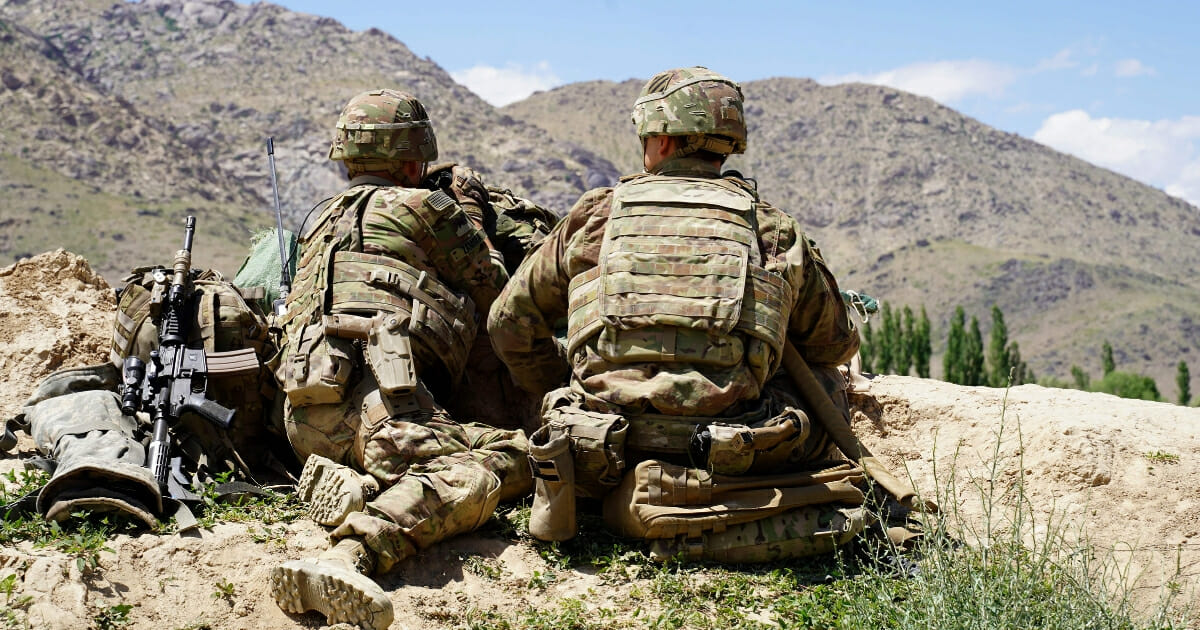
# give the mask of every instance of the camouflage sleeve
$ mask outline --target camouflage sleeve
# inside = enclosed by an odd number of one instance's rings
[[[485,216],[491,211],[488,191],[482,178],[479,174],[470,168],[456,165],[452,169],[453,178],[451,188],[453,195],[474,223],[482,229],[485,223]]]
[[[492,248],[486,234],[471,221],[461,205],[441,193],[427,190],[394,188],[381,190],[374,195],[363,218],[364,251],[393,256],[422,269],[430,269],[452,289],[466,293],[473,301],[481,318],[485,316],[508,279],[501,255]]]
[[[791,286],[795,296],[788,323],[788,338],[806,360],[817,365],[837,365],[849,361],[858,350],[860,341],[859,336],[847,314],[846,307],[835,278],[828,268],[815,244],[807,238],[793,219],[777,209],[768,206],[760,215],[760,227],[768,268],[783,274]]]
[[[532,393],[543,393],[563,384],[570,372],[562,346],[555,340],[555,324],[567,315],[569,285],[571,277],[595,265],[599,241],[594,238],[598,215],[607,210],[611,197],[611,189],[598,189],[585,194],[567,215],[529,255],[516,271],[489,312],[488,331],[497,354],[508,366],[518,385]]]
[[[440,189],[455,198],[476,226],[484,228],[487,220],[486,216],[491,213],[488,190],[481,176],[473,169],[453,163],[445,163],[432,166],[425,180],[427,186]]]

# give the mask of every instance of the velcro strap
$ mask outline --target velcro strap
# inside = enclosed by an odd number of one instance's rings
[[[531,456],[529,459],[533,476],[551,482],[557,482],[561,480],[560,474],[557,464],[555,460],[539,460]]]
[[[242,298],[248,301],[265,299],[266,294],[266,290],[264,286],[246,287],[238,287],[234,287]]]
[[[381,403],[369,406],[364,409],[364,413],[371,425],[375,425],[388,418],[390,414],[385,404]]]

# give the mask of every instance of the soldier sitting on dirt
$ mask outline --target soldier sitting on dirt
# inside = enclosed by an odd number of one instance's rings
[[[780,364],[793,345],[817,371],[817,391],[848,433],[845,382],[836,368],[854,355],[860,343],[835,280],[818,251],[793,218],[761,199],[753,181],[720,169],[728,155],[745,151],[747,137],[740,86],[703,67],[660,72],[646,84],[634,105],[633,119],[643,143],[645,173],[624,177],[616,187],[588,191],[516,273],[492,307],[488,327],[493,343],[520,386],[545,395],[542,427],[531,437],[536,489],[529,531],[542,540],[564,540],[576,535],[575,496],[602,499],[605,522],[623,534],[652,541],[652,553],[741,562],[794,557],[827,551],[848,541],[870,521],[863,504],[863,469],[845,462],[825,424],[813,420],[817,411]],[[565,344],[556,340],[554,326],[563,317],[568,321]]]
[[[370,628],[385,629],[393,619],[392,602],[370,575],[385,572],[417,551],[446,538],[475,529],[490,517],[499,501],[526,495],[532,488],[525,433],[484,424],[455,422],[444,405],[473,358],[478,325],[508,279],[504,258],[484,229],[488,214],[486,190],[467,168],[439,169],[433,186],[426,179],[427,165],[439,155],[427,112],[415,97],[392,90],[376,90],[353,97],[338,120],[329,157],[348,166],[349,188],[329,202],[301,239],[297,278],[281,320],[285,337],[275,373],[286,394],[285,425],[292,447],[305,464],[298,488],[315,521],[335,528],[331,535],[334,545],[317,557],[285,563],[272,572],[272,592],[279,606],[288,612],[320,611],[332,623],[347,622]]]

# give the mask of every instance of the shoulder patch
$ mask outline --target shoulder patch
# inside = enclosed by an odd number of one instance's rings
[[[437,190],[428,195],[425,201],[435,212],[439,213],[443,212],[448,208],[456,204],[454,199],[441,190]]]

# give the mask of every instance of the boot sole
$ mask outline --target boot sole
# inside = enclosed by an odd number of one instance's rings
[[[385,592],[371,578],[347,569],[312,560],[295,560],[275,568],[271,575],[271,590],[277,605],[286,612],[299,614],[314,610],[323,613],[329,624],[348,623],[372,630],[386,630],[394,618],[393,607]]]
[[[350,478],[358,476],[352,470],[319,455],[310,455],[306,463],[297,486],[297,493],[300,499],[309,503],[308,514],[311,520],[323,525],[336,527],[342,523],[350,513],[362,510],[365,503],[362,499],[362,490],[356,479]],[[357,487],[357,494],[352,491]]]

